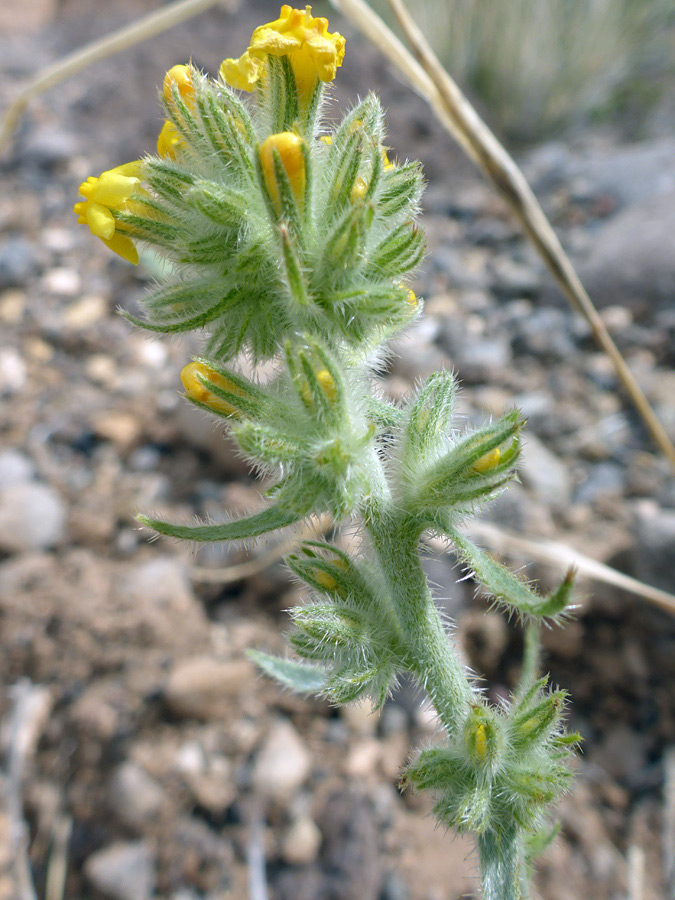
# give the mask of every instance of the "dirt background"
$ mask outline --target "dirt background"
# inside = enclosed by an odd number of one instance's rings
[[[241,53],[254,26],[278,15],[277,5],[256,0],[234,14],[219,8],[54,88],[29,106],[10,151],[0,160],[0,590],[2,744],[7,759],[0,782],[0,899],[22,900],[12,828],[21,815],[38,898],[56,900],[448,900],[475,895],[476,860],[471,843],[435,828],[427,799],[397,789],[399,775],[412,750],[435,740],[435,722],[412,684],[405,683],[377,715],[362,705],[340,710],[284,693],[256,673],[244,654],[249,646],[282,653],[285,610],[303,597],[280,563],[230,571],[253,557],[221,546],[196,549],[165,539],[151,543],[133,520],[136,510],[160,510],[167,518],[218,517],[262,505],[259,489],[220,432],[181,400],[178,373],[197,345],[132,332],[115,310],[134,309],[153,276],[152,262],[131,269],[75,224],[71,210],[80,180],[151,150],[162,120],[155,94],[168,66],[189,59],[215,74],[221,58]],[[464,383],[460,414],[479,422],[516,402],[530,419],[522,479],[487,512],[487,521],[513,532],[567,544],[666,590],[675,590],[675,490],[671,473],[617,389],[614,374],[581,321],[568,311],[500,203],[394,72],[337,17],[321,9],[348,38],[348,56],[336,82],[334,114],[371,88],[382,92],[394,156],[422,158],[428,180],[424,217],[431,251],[415,288],[426,301],[426,317],[399,345],[384,376],[389,394],[401,398],[416,380],[442,365],[455,367]],[[573,790],[558,806],[561,834],[540,862],[534,895],[549,900],[673,897],[666,873],[675,846],[675,619],[632,595],[587,580],[581,586],[587,598],[575,623],[545,632],[546,666],[573,698],[569,724],[586,738]],[[675,92],[668,89],[637,142],[625,143],[620,127],[594,128],[522,153],[522,162],[648,396],[675,439],[674,309]],[[13,3],[0,1],[0,103],[3,109],[22,81],[58,57],[155,7],[155,3],[72,0]],[[487,607],[447,554],[429,552],[426,564],[443,609],[457,620],[457,645],[497,700],[517,678],[522,638],[518,627]],[[35,724],[19,779],[17,709]],[[509,556],[546,587],[558,572]]]

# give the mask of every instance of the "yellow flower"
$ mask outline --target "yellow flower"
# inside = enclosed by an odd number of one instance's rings
[[[86,199],[75,204],[74,209],[80,224],[87,224],[92,234],[98,237],[114,252],[133,264],[137,264],[139,260],[138,252],[131,238],[117,231],[115,213],[127,209],[128,202],[140,184],[139,174],[141,165],[140,161],[134,161],[104,172],[98,177],[90,177],[80,185],[79,191]]]
[[[254,29],[248,50],[238,59],[226,59],[221,66],[221,76],[225,82],[238,89],[252,91],[256,86],[266,56],[280,57],[288,56],[292,66],[299,94],[302,99],[310,99],[319,80],[327,83],[335,78],[337,67],[342,65],[345,49],[345,38],[338,33],[328,33],[328,19],[311,16],[311,7],[307,6],[304,11],[283,4],[279,19]]]
[[[305,162],[303,150],[304,142],[302,138],[293,132],[283,132],[269,136],[260,146],[259,154],[264,180],[273,206],[279,216],[283,213],[279,188],[277,182],[274,161],[276,151],[279,155],[283,167],[296,200],[301,203],[304,197],[305,189]]]

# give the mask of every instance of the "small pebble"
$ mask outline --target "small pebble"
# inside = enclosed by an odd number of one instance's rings
[[[65,537],[66,507],[59,494],[50,486],[38,483],[27,482],[14,484],[0,491],[0,548],[6,551],[13,552],[46,549],[60,544]]]
[[[287,804],[305,781],[311,770],[311,757],[300,735],[290,722],[279,720],[270,730],[254,762],[252,778],[253,786],[257,793],[281,804]]]
[[[154,855],[145,841],[136,842],[117,842],[89,856],[85,864],[85,874],[94,887],[110,900],[152,900],[156,878],[156,867]]]

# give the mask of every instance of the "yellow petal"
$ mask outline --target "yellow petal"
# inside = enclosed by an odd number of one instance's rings
[[[90,201],[86,203],[83,213],[91,232],[95,235],[105,240],[111,240],[115,232],[115,219],[113,213],[106,207],[94,201]]]
[[[111,169],[101,175],[88,196],[91,201],[111,207],[118,207],[131,197],[140,183],[140,179],[136,177],[130,177]]]
[[[130,263],[137,265],[139,261],[139,255],[136,247],[132,240],[125,235],[115,233],[111,239],[102,239],[108,248]]]
[[[248,50],[238,59],[227,58],[223,61],[220,68],[220,75],[224,82],[235,89],[249,91],[253,91],[260,76],[262,60],[251,56]]]

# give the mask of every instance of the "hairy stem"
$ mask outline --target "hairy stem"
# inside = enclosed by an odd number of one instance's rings
[[[409,668],[426,690],[448,734],[455,734],[468,712],[473,696],[472,688],[451,645],[430,592],[418,553],[418,529],[412,521],[380,508],[373,515],[367,527],[393,601],[407,648]]]
[[[490,830],[478,836],[478,841],[483,893],[483,900],[525,900],[527,895],[523,889],[523,865],[517,826],[498,832]]]

